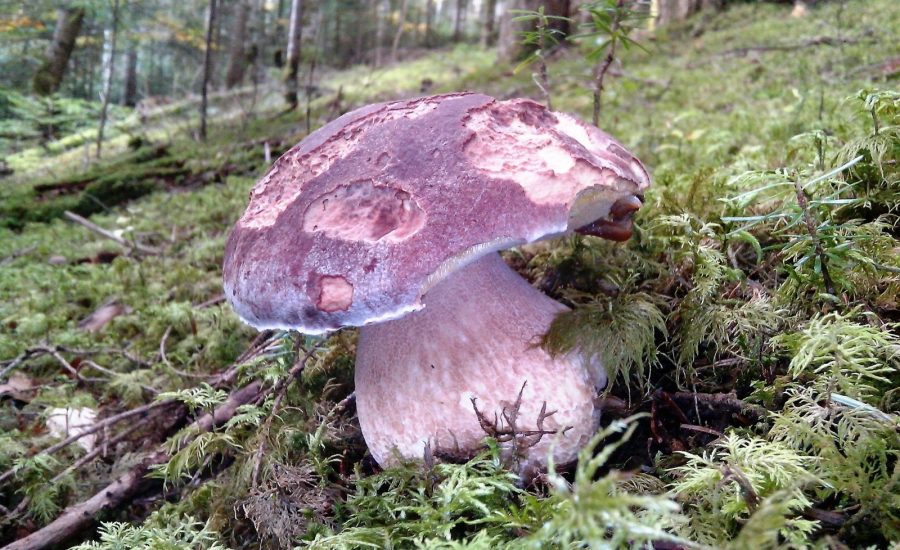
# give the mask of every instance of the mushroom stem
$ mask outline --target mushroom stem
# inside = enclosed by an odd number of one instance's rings
[[[595,430],[600,414],[594,403],[597,388],[606,384],[605,374],[599,365],[589,365],[577,354],[553,358],[538,345],[556,315],[567,308],[539,292],[507,266],[497,253],[490,253],[450,275],[427,292],[424,298],[425,308],[397,320],[360,328],[355,379],[359,420],[369,449],[380,465],[394,464],[398,459],[421,459],[427,444],[434,451],[465,459],[479,450],[489,430],[479,423],[479,416],[507,433],[512,429],[516,433],[501,443],[509,453],[516,453],[522,471],[545,466],[551,447],[557,463],[571,462]]]

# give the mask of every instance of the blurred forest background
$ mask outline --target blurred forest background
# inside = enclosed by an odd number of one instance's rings
[[[744,1],[726,0],[52,0],[0,1],[0,545],[7,549],[78,548],[900,548],[900,167],[900,4],[894,0]],[[628,146],[648,166],[654,181],[628,244],[575,236],[508,251],[505,259],[542,291],[573,308],[556,320],[543,344],[555,354],[579,349],[604,361],[612,384],[604,394],[604,425],[576,466],[523,483],[507,471],[494,441],[469,463],[417,463],[381,471],[368,455],[353,413],[354,330],[317,339],[283,331],[254,332],[239,321],[221,295],[221,263],[228,230],[244,209],[250,188],[277,157],[327,121],[367,103],[460,90],[480,91],[498,98],[529,97],[597,124]]]

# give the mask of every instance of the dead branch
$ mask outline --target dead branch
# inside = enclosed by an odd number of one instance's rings
[[[32,455],[52,454],[68,446],[81,438],[125,420],[144,415],[153,410],[165,408],[180,403],[177,401],[169,400],[149,404],[102,419],[84,430]],[[264,331],[259,333],[248,348],[236,360],[234,364],[211,380],[211,385],[217,389],[233,382],[241,365],[264,352],[272,335],[272,331]],[[16,359],[20,362],[35,355],[51,353],[61,348],[53,348],[41,347],[28,350]],[[15,474],[15,469],[11,468],[0,475],[0,483],[7,481]],[[4,371],[9,370],[8,366]]]
[[[751,514],[758,508],[760,501],[760,497],[753,487],[752,484],[743,471],[735,466],[729,465],[720,467],[723,475],[718,485],[722,485],[729,481],[733,481],[737,483],[741,490],[742,497],[747,505],[748,509]]]
[[[702,403],[712,409],[720,408],[735,413],[746,413],[754,416],[757,418],[763,418],[769,413],[764,407],[757,405],[744,402],[732,394],[723,393],[719,394],[714,394],[690,392],[676,392],[668,394],[674,401],[688,401],[694,403]]]
[[[165,401],[146,405],[105,418],[88,427],[49,447],[33,454],[31,457],[41,455],[52,454],[66,447],[76,441],[84,437],[95,433],[119,422],[141,416],[148,413],[152,410],[167,407],[176,404],[176,401]],[[16,471],[15,468],[11,468],[0,475],[0,483],[2,483],[14,475]]]
[[[719,55],[724,56],[744,56],[752,52],[793,51],[822,45],[835,46],[846,44],[854,44],[863,42],[863,38],[848,38],[825,36],[820,36],[797,43],[791,44],[760,45],[736,48],[721,52]]]
[[[142,462],[85,501],[69,507],[52,522],[35,532],[6,546],[1,550],[39,550],[58,545],[79,532],[94,521],[103,511],[115,508],[126,502],[140,490],[145,475],[151,467],[169,461],[170,455],[161,444],[156,450],[146,456]],[[189,428],[196,434],[203,433],[223,424],[233,417],[240,406],[255,401],[261,393],[261,382],[253,382],[234,392],[217,408],[194,421]]]
[[[0,259],[0,267],[8,264],[20,257],[28,254],[37,249],[37,245],[32,245],[14,251],[10,254],[2,259]]]
[[[147,255],[157,255],[162,252],[155,248],[142,245],[138,243],[131,243],[119,236],[97,225],[83,217],[70,211],[65,211],[64,216],[68,219],[85,227],[89,230],[97,234],[113,241],[130,251],[135,250]]]
[[[271,425],[280,410],[281,404],[292,382],[300,376],[309,360],[318,347],[314,345],[302,358],[298,357],[298,359],[285,377],[281,378],[270,391],[275,393],[275,397],[271,411],[266,420],[262,430],[259,436],[259,444],[255,458],[251,487],[257,488],[259,477],[262,467],[262,459],[265,454]],[[266,392],[262,399],[265,399],[270,392]]]
[[[98,456],[105,453],[112,446],[120,442],[144,425],[140,423],[134,423],[131,427],[118,434],[113,438],[108,440],[97,446],[91,451],[59,473],[54,476],[49,482],[51,484],[56,483],[66,475],[76,470],[89,463]],[[6,509],[0,510],[3,514],[4,518],[0,521],[0,525],[13,521],[20,517],[30,503],[30,498],[26,496],[19,503],[12,512]]]
[[[193,306],[196,309],[203,309],[217,305],[226,301],[225,294],[220,294],[210,299]]]
[[[615,58],[618,40],[612,39],[606,56],[603,63],[597,67],[594,78],[592,123],[599,128],[599,118],[601,109],[602,95],[604,88],[604,80],[607,73],[611,67]],[[618,31],[621,25],[621,11],[624,5],[624,0],[616,0],[615,11],[610,27],[610,35],[615,35]]]
[[[724,434],[721,432],[708,427],[690,424],[682,423],[679,428],[703,433],[720,438],[724,437]]]

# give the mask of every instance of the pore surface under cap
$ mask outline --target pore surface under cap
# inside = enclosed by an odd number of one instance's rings
[[[485,95],[462,93],[372,105],[347,114],[324,126],[283,155],[252,190],[249,206],[229,237],[224,264],[225,293],[240,315],[257,328],[292,328],[311,334],[393,318],[420,308],[423,294],[453,269],[487,252],[554,235],[606,215],[612,202],[624,195],[641,192],[650,182],[641,164],[609,136],[566,115],[552,113],[530,100],[497,101]]]

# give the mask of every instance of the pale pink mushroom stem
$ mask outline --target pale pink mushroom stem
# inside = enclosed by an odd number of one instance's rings
[[[505,264],[498,254],[490,253],[456,271],[427,292],[424,298],[425,308],[400,319],[361,327],[357,354],[356,383],[358,414],[365,440],[375,459],[382,465],[396,463],[398,459],[421,459],[426,445],[452,455],[469,456],[482,445],[486,435],[477,418],[471,399],[487,419],[502,419],[504,408],[509,412],[525,384],[517,422],[517,430],[536,430],[541,408],[555,412],[544,421],[542,428],[559,432],[556,436],[546,435],[526,452],[521,465],[524,470],[543,467],[552,447],[557,463],[573,462],[579,450],[595,431],[599,414],[594,401],[597,389],[604,386],[607,378],[599,365],[587,366],[578,354],[553,358],[538,345],[555,316],[566,307],[539,292]]]

